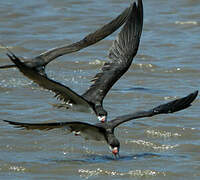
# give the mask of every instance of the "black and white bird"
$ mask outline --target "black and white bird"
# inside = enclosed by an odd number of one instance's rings
[[[143,26],[143,7],[142,0],[138,0],[137,4],[134,2],[131,7],[131,12],[128,17],[123,27],[114,41],[109,51],[109,58],[111,61],[104,64],[100,73],[96,74],[92,81],[93,83],[86,92],[81,95],[78,94],[68,87],[63,85],[60,83],[50,79],[42,74],[38,71],[37,67],[31,67],[29,64],[21,62],[20,58],[15,55],[11,52],[7,54],[11,60],[22,73],[27,77],[32,80],[40,86],[46,89],[53,91],[58,99],[63,100],[66,104],[79,107],[81,106],[87,109],[92,109],[98,118],[101,122],[105,122],[107,119],[107,111],[103,107],[103,101],[108,92],[114,84],[129,68],[132,62],[132,61],[138,50],[141,35]],[[104,33],[104,31],[101,32]]]
[[[36,129],[41,130],[49,130],[57,128],[63,128],[69,131],[69,132],[73,132],[75,135],[79,135],[87,139],[92,139],[98,141],[106,141],[115,157],[119,156],[120,144],[119,140],[115,137],[114,132],[115,128],[121,124],[134,119],[142,118],[147,117],[151,117],[159,114],[163,114],[172,113],[188,108],[198,95],[198,91],[194,91],[196,92],[192,93],[185,97],[177,99],[161,105],[149,110],[145,111],[139,111],[131,114],[120,116],[110,121],[103,123],[91,124],[84,122],[78,122],[74,121],[70,122],[66,122],[44,123],[24,123],[5,120],[4,121],[18,128],[23,128],[28,130],[32,130]]]

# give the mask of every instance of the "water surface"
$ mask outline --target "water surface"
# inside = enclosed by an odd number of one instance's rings
[[[64,131],[55,130],[47,132],[35,131],[27,131],[14,128],[4,122],[0,122],[0,179],[86,179],[156,179],[199,179],[200,173],[200,132],[199,109],[200,102],[198,97],[191,108],[171,115],[162,115],[150,118],[146,118],[126,123],[116,129],[116,135],[121,143],[120,159],[114,160],[106,144],[102,142],[85,141],[72,135],[66,135]],[[112,89],[104,101],[105,107],[109,113],[109,119],[138,110],[146,109],[188,94],[199,89],[200,81],[200,65],[199,61],[200,53],[199,33],[200,29],[200,5],[198,1],[184,0],[169,1],[155,0],[144,1],[144,27],[139,50],[133,64],[129,70]],[[38,1],[8,0],[0,2],[0,42],[7,46],[19,56],[33,57],[51,48],[75,42],[117,16],[124,9],[129,6],[130,1],[115,0],[89,1],[42,0]],[[97,121],[94,114],[67,111],[63,109],[57,109],[51,104],[60,102],[53,98],[53,94],[42,89],[30,81],[15,69],[0,70],[0,114],[2,119],[24,122],[84,121],[93,123]],[[104,40],[93,46],[78,52],[61,57],[47,66],[47,72],[50,77],[68,86],[77,92],[82,93],[89,87],[91,79],[108,59],[107,52],[117,34],[115,33]],[[0,46],[0,65],[7,64],[9,61],[5,54],[6,50]]]

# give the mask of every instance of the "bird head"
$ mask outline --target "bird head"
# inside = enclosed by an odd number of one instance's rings
[[[107,120],[107,116],[103,115],[98,115],[98,120],[102,123],[106,122]]]
[[[111,151],[115,157],[119,156],[120,144],[120,143],[116,137],[115,139],[114,135],[112,139],[111,137],[109,141],[109,146]]]
[[[97,110],[95,111],[99,121],[103,123],[107,121],[107,111],[104,110],[102,106],[97,106],[95,109]]]

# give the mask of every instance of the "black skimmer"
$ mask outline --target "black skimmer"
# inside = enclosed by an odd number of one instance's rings
[[[58,99],[63,100],[66,104],[74,106],[81,106],[88,109],[92,109],[95,113],[98,118],[101,122],[105,122],[107,118],[107,111],[103,107],[103,100],[106,95],[110,89],[114,84],[129,68],[135,55],[136,55],[138,49],[143,26],[143,7],[142,0],[138,0],[138,3],[133,3],[130,15],[129,16],[123,27],[114,41],[109,51],[109,57],[111,61],[104,64],[101,72],[97,74],[92,81],[93,83],[86,92],[81,95],[79,95],[68,87],[63,85],[60,83],[50,79],[38,72],[38,70],[21,61],[18,57],[11,52],[7,54],[11,60],[22,73],[27,77],[42,87],[49,90],[53,91]]]
[[[119,156],[120,144],[119,140],[118,140],[114,134],[114,132],[115,128],[121,124],[134,119],[142,118],[147,117],[151,117],[160,114],[165,114],[172,113],[188,108],[198,95],[198,91],[194,91],[196,92],[192,93],[185,97],[177,99],[161,105],[149,110],[145,111],[140,111],[133,113],[125,115],[120,116],[110,121],[103,123],[91,124],[84,122],[75,122],[77,121],[70,122],[66,122],[44,123],[24,123],[5,120],[4,121],[18,128],[23,128],[28,130],[32,130],[36,129],[41,130],[50,130],[56,128],[63,128],[69,131],[74,133],[75,135],[79,135],[87,139],[92,139],[98,141],[99,141],[103,140],[107,142],[112,152],[115,156]]]

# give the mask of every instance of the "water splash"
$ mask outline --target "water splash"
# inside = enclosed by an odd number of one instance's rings
[[[175,24],[184,25],[197,25],[199,23],[196,21],[175,21]]]
[[[81,178],[83,178],[87,179],[91,177],[103,175],[105,176],[118,177],[149,177],[162,176],[166,176],[165,172],[161,172],[149,169],[145,170],[132,170],[125,172],[116,171],[112,170],[107,170],[99,168],[93,170],[85,169],[79,169],[78,172],[79,173]]]
[[[182,135],[178,133],[175,133],[164,131],[148,130],[146,131],[147,135],[149,135],[155,137],[162,137],[166,138],[173,137],[179,137]]]

